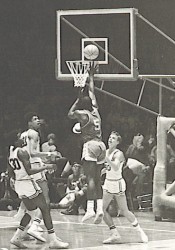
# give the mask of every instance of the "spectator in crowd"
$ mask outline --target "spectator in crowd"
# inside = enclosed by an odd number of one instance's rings
[[[175,153],[170,144],[167,144],[167,181],[171,181],[170,182],[174,181],[175,177],[174,179],[175,173]],[[157,160],[157,145],[155,145],[152,149],[150,155],[150,165],[154,166],[152,167],[154,168],[156,164]]]
[[[57,151],[56,144],[55,146],[56,135],[52,133],[50,135],[49,133],[47,137],[48,141],[42,144],[41,148],[43,152],[53,152]]]
[[[127,161],[127,165],[133,172],[136,176],[135,181],[136,187],[135,192],[135,196],[138,196],[144,193],[144,186],[143,184],[145,179],[147,175],[147,173],[150,168],[148,165],[149,161],[148,160],[148,154],[145,146],[144,145],[144,136],[140,134],[136,134],[133,139],[133,143],[129,146],[126,152]]]
[[[46,175],[48,181],[49,193],[49,197],[51,202],[54,203],[61,199],[59,197],[56,198],[57,195],[58,197],[57,187],[58,182],[60,182],[61,174],[64,168],[65,168],[65,164],[68,162],[66,158],[61,156],[63,155],[57,150],[56,141],[56,136],[54,133],[50,133],[47,137],[47,141],[42,144],[41,148],[42,152],[54,152],[58,155],[57,156],[55,159],[55,163],[56,167],[55,168],[51,170],[47,170]],[[47,157],[44,162],[47,163]]]
[[[11,180],[8,176],[8,172],[6,171],[7,172],[2,172],[0,176],[0,194],[1,192],[0,201],[0,210],[6,211],[16,209],[19,205],[20,204],[20,200],[11,185]]]
[[[147,138],[146,137],[146,141],[145,145],[147,149],[148,154],[148,158],[150,154],[152,149],[156,144],[156,136],[152,135],[154,134],[149,134]]]
[[[141,134],[140,133],[136,134],[133,138],[133,141],[131,145],[130,144],[126,152],[126,156],[127,158],[131,158],[136,160],[146,165],[148,162],[148,157],[146,153],[146,149],[144,143],[144,136]]]
[[[5,191],[5,172],[2,172],[0,175],[0,199],[4,197]]]
[[[59,204],[61,205],[59,206],[67,206],[68,204],[68,208],[64,211],[62,211],[63,214],[70,215],[78,215],[79,213],[79,208],[81,205],[86,212],[86,208],[87,198],[86,196],[87,192],[87,186],[86,177],[83,173],[82,175],[82,166],[79,164],[75,162],[72,166],[72,174],[68,176],[67,185],[66,195],[61,201]]]

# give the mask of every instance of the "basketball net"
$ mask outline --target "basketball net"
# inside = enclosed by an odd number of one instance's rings
[[[79,87],[83,88],[85,86],[87,78],[89,74],[88,75],[88,70],[90,65],[90,61],[66,61],[68,67],[74,79],[74,87]]]

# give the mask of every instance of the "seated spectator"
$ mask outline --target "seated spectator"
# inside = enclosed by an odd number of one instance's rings
[[[136,134],[133,139],[133,143],[129,146],[126,152],[127,161],[127,165],[133,172],[136,176],[137,178],[134,179],[136,187],[135,192],[135,196],[138,196],[143,194],[144,192],[144,186],[143,184],[147,176],[147,172],[148,172],[150,168],[148,165],[149,161],[148,160],[148,154],[146,149],[144,145],[144,136],[140,134]]]
[[[0,175],[0,199],[4,197],[5,191],[5,174],[3,171]]]
[[[167,144],[167,181],[171,182],[175,180],[175,153],[171,146],[172,145]],[[150,163],[153,167],[154,168],[156,164],[157,160],[157,145],[155,145],[152,149],[150,155]]]
[[[1,172],[0,183],[1,184],[3,184],[3,194],[0,198],[0,210],[6,211],[15,209],[16,210],[20,203],[20,198],[19,200],[18,196],[12,187],[11,183],[11,179],[8,177],[8,173],[7,172],[3,172],[2,174]]]
[[[52,152],[57,151],[57,149],[55,143],[56,138],[55,134],[52,133],[47,136],[48,141],[42,144],[42,148],[41,146],[43,152]]]
[[[144,145],[144,137],[143,135],[138,133],[138,134],[133,137],[133,143],[130,145],[129,146],[126,152],[126,156],[127,158],[131,158],[136,160],[146,165],[148,162],[148,156],[146,152],[146,149]]]
[[[63,214],[70,215],[78,215],[79,213],[79,207],[82,206],[85,211],[86,209],[86,204],[87,200],[86,196],[87,188],[86,177],[83,173],[82,175],[81,166],[81,165],[75,162],[72,166],[72,174],[68,176],[67,185],[66,196],[60,201],[59,205],[62,207],[66,207],[68,208],[64,211],[62,211]]]
[[[47,170],[46,173],[47,178],[48,182],[49,191],[49,195],[51,203],[54,203],[58,201],[59,200],[60,202],[60,198],[58,197],[57,186],[60,181],[61,174],[64,168],[67,161],[68,160],[64,157],[62,157],[62,154],[58,151],[55,143],[56,139],[56,138],[55,134],[52,133],[47,136],[48,141],[42,144],[41,148],[43,152],[55,152],[55,157],[52,157],[51,159],[55,165],[55,168],[51,170]],[[44,162],[47,163],[48,159],[46,158]]]

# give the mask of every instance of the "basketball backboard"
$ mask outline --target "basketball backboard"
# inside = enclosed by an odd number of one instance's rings
[[[125,9],[102,9],[80,10],[63,10],[57,11],[57,49],[56,72],[56,76],[58,80],[73,80],[72,76],[67,67],[66,61],[77,60],[84,60],[83,49],[86,45],[92,42],[96,44],[100,51],[98,59],[100,65],[99,72],[95,76],[95,80],[108,80],[110,81],[120,79],[134,80],[137,75],[137,71],[135,67],[137,63],[136,56],[136,48],[135,15],[136,9],[130,8]]]
[[[100,63],[99,71],[95,76],[95,80],[114,81],[116,80],[125,81],[137,80],[139,78],[175,78],[175,68],[174,64],[175,56],[175,51],[174,49],[175,41],[162,31],[161,32],[161,27],[157,27],[148,20],[139,14],[137,9],[131,8],[126,8],[122,9],[97,9],[75,10],[61,10],[57,11],[57,48],[56,71],[56,78],[59,80],[72,80],[73,78],[66,64],[66,61],[84,60],[83,47],[91,41],[97,45],[100,50],[99,58],[97,58]],[[107,43],[103,41],[106,39]]]

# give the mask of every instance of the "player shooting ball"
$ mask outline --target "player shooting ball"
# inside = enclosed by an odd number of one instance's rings
[[[94,223],[98,223],[99,219],[103,218],[102,201],[102,192],[101,181],[100,177],[102,165],[104,162],[106,153],[106,149],[105,145],[102,141],[101,120],[100,114],[99,114],[97,102],[94,90],[94,75],[97,69],[97,66],[94,62],[90,64],[89,72],[88,70],[89,76],[88,95],[86,96],[83,95],[83,89],[80,90],[78,97],[70,109],[68,114],[68,118],[78,120],[76,121],[80,123],[81,135],[83,142],[82,159],[82,163],[85,176],[86,174],[88,184],[87,193],[87,211],[82,220],[83,222],[95,216]],[[97,203],[96,215],[94,209],[94,204],[95,200]]]

